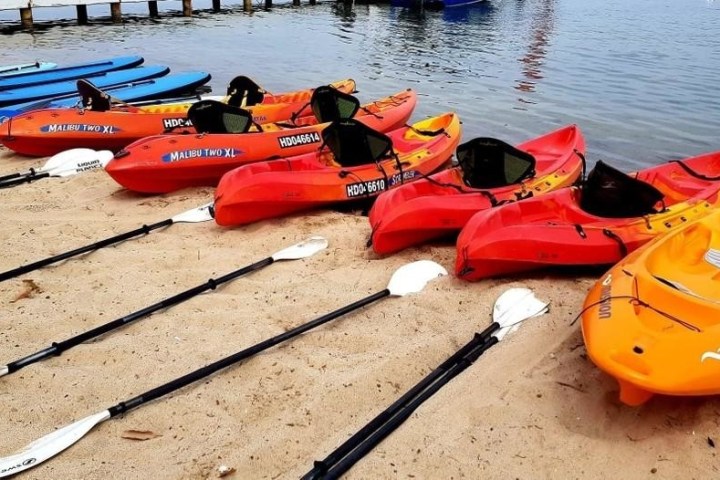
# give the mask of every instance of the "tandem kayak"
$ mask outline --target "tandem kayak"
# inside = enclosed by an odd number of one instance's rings
[[[586,299],[582,319],[582,333],[589,357],[599,368],[617,379],[620,387],[620,400],[629,405],[640,405],[655,394],[688,396],[720,394],[720,274],[720,210],[701,219],[684,225],[648,244],[616,265],[592,287]]]
[[[460,230],[476,212],[509,202],[540,195],[571,185],[578,179],[583,168],[585,149],[585,141],[578,126],[570,125],[514,146],[492,138],[476,138],[459,146],[456,155],[459,165],[381,194],[377,199],[369,213],[369,220],[372,230],[370,242],[374,251],[379,254],[387,254],[434,239],[456,237]]]
[[[279,160],[250,164],[228,172],[221,179],[215,192],[214,217],[218,225],[233,226],[344,202],[376,198],[379,194],[431,173],[448,163],[460,139],[461,127],[457,114],[447,113],[392,131],[386,135],[373,130],[356,120],[343,120],[333,123],[322,131],[323,142],[327,147],[313,153]]]
[[[74,93],[76,89],[76,80],[67,81],[0,91],[0,106],[6,106]],[[91,77],[92,83],[99,88],[139,81],[163,76],[169,73],[170,69],[164,66],[149,66],[104,73]]]
[[[142,138],[165,133],[179,134],[196,133],[186,114],[192,104],[201,98],[197,97],[191,100],[142,106],[135,106],[119,104],[109,105],[107,110],[93,110],[99,101],[95,100],[92,109],[49,108],[21,114],[14,117],[12,122],[0,127],[0,142],[17,153],[32,156],[49,156],[71,148],[107,149],[117,151]],[[308,104],[314,89],[308,89],[276,94],[263,93],[258,103],[246,108],[251,112],[254,122],[261,124],[286,120],[312,114]],[[189,73],[168,76],[148,81],[146,87],[162,85],[162,95],[170,96],[189,91],[207,82],[211,76],[207,74],[195,74],[198,78],[192,83],[186,82],[186,78],[194,75]],[[351,78],[330,84],[333,88],[349,93],[354,91],[355,83]],[[132,95],[133,100],[148,100],[148,94],[141,92],[139,83]],[[126,97],[122,91],[107,91],[114,97]],[[232,102],[232,82],[228,94],[222,101]],[[175,82],[176,88],[170,88],[170,81]],[[94,96],[104,92],[93,92]]]
[[[165,193],[192,186],[216,186],[223,174],[235,168],[249,163],[293,156],[313,152],[321,146],[320,132],[334,119],[323,122],[314,116],[297,119],[295,123],[272,123],[260,125],[262,130],[245,133],[203,133],[195,135],[164,135],[148,137],[135,142],[116,154],[106,167],[106,171],[114,180],[127,189],[144,193]],[[417,102],[415,91],[407,90],[360,107],[355,118],[377,131],[387,131],[399,128],[407,122]]]
[[[550,266],[608,265],[616,263],[626,255],[652,239],[692,220],[706,215],[720,203],[720,151],[648,168],[629,176],[601,162],[596,165],[581,188],[572,187],[478,213],[471,218],[459,235],[457,245],[456,274],[463,279],[470,280]]]
[[[0,90],[4,90],[29,87],[36,85],[43,85],[52,83],[91,77],[108,72],[136,67],[143,63],[144,59],[140,56],[127,56],[125,57],[118,57],[84,63],[63,67],[59,67],[38,71],[26,71],[8,76],[0,76]]]

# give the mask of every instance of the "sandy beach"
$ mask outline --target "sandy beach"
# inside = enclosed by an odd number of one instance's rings
[[[44,479],[119,478],[188,479],[217,478],[221,464],[236,470],[225,478],[260,479],[298,478],[459,348],[489,324],[494,300],[508,287],[527,286],[552,305],[549,314],[527,322],[424,404],[409,420],[347,473],[347,479],[540,479],[704,479],[718,477],[717,448],[720,404],[716,398],[655,398],[639,409],[619,404],[616,382],[595,368],[585,355],[579,324],[571,325],[595,276],[577,276],[543,273],[469,284],[450,276],[433,281],[421,294],[382,300],[195,384],[103,424],[65,452],[18,477]],[[366,218],[356,214],[320,211],[229,230],[209,223],[181,224],[1,283],[0,360],[3,364],[268,256],[314,234],[328,239],[330,248],[308,259],[278,263],[65,353],[0,379],[0,455],[7,455],[56,428],[102,410],[206,364],[385,288],[394,270],[411,261],[430,258],[452,271],[455,255],[454,245],[422,246],[382,259],[364,247],[370,231]],[[212,188],[190,189],[167,195],[141,196],[122,190],[103,170],[61,179],[48,179],[0,191],[2,214],[0,271],[164,219],[212,200]],[[41,166],[47,160],[18,157],[0,148],[0,173]],[[144,441],[123,438],[131,430],[150,432]]]

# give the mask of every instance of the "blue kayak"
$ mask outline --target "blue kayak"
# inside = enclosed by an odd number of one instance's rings
[[[186,94],[191,94],[199,87],[210,81],[211,75],[204,72],[188,72],[184,73],[171,74],[164,77],[106,88],[101,89],[116,99],[126,102],[136,102],[166,98]],[[58,99],[51,99],[14,105],[0,110],[0,124],[5,118],[10,118],[25,112],[38,109],[74,107],[82,101],[75,91],[73,95]]]
[[[5,77],[6,76],[0,76],[0,91],[5,90],[70,80],[82,78],[90,77],[107,72],[135,67],[143,63],[143,57],[137,56],[129,56],[125,57],[119,57],[80,64],[64,67],[60,67],[45,71],[26,72]]]
[[[7,78],[12,76],[45,71],[56,68],[57,64],[49,62],[37,62],[25,64],[13,65],[0,66],[0,78]]]
[[[76,80],[67,81],[10,90],[0,91],[0,107],[70,94],[76,92]],[[97,88],[105,88],[110,86],[129,83],[164,76],[171,70],[165,66],[151,66],[149,67],[141,67],[113,72],[109,72],[88,78]]]

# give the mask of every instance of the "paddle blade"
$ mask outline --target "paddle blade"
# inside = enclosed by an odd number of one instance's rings
[[[188,211],[179,214],[173,217],[172,218],[173,223],[200,223],[212,220],[212,214],[211,209],[214,203],[209,203]]]
[[[0,458],[0,478],[7,477],[31,468],[53,457],[75,443],[98,424],[110,418],[110,412],[106,410],[85,418],[51,433],[33,442],[20,452],[11,456]]]
[[[440,265],[432,261],[426,260],[421,260],[403,266],[396,270],[391,278],[387,288],[393,296],[403,296],[408,294],[420,292],[428,282],[436,278],[447,275],[448,271]]]
[[[59,177],[65,177],[81,173],[85,171],[104,168],[115,155],[109,150],[103,150],[99,151],[91,150],[92,153],[78,153],[64,163],[46,171],[52,176]]]
[[[494,336],[501,340],[506,335],[512,331],[522,322],[527,319],[547,313],[549,309],[548,303],[542,301],[537,298],[532,290],[525,288],[512,288],[502,293],[496,301],[493,310],[493,321],[498,323],[500,328]]]
[[[282,260],[291,260],[309,257],[320,251],[328,247],[328,242],[325,238],[318,236],[313,236],[306,240],[277,252],[270,257],[275,261]]]
[[[81,160],[85,158],[93,158],[96,151],[88,148],[76,148],[74,149],[64,150],[52,156],[39,171],[46,172],[70,163],[76,163],[79,159]]]

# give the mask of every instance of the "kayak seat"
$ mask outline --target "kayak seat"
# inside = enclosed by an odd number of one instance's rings
[[[535,174],[535,158],[528,153],[520,150],[498,139],[483,137],[479,137],[459,145],[456,151],[456,157],[462,172],[463,181],[468,187],[483,189],[495,188],[517,184],[526,179],[532,178]]]
[[[580,208],[586,212],[596,216],[608,218],[623,218],[638,217],[649,214],[658,213],[655,206],[664,199],[663,193],[652,185],[637,178],[633,178],[599,160],[582,185],[580,197]]]
[[[252,115],[246,110],[213,100],[203,100],[193,104],[188,111],[188,117],[198,133],[244,133],[248,132],[252,124]]]
[[[248,107],[262,103],[264,99],[264,91],[252,80],[245,76],[236,76],[230,83],[227,89],[227,104],[237,107]]]
[[[310,102],[311,108],[316,118],[319,123],[326,123],[340,120],[349,119],[355,116],[360,107],[358,99],[352,95],[341,92],[334,88],[329,86],[320,86],[314,90]]]
[[[335,162],[343,167],[351,167],[375,163],[384,158],[391,156],[393,152],[392,140],[386,135],[373,129],[354,119],[348,119],[333,122],[322,131],[323,144],[328,146],[333,154]]]
[[[111,105],[110,96],[99,89],[90,82],[84,79],[81,79],[76,82],[76,87],[82,100],[82,104],[84,108],[93,111],[104,112],[111,109]]]

